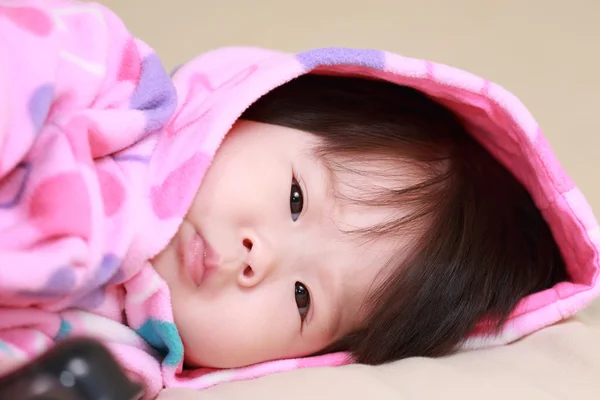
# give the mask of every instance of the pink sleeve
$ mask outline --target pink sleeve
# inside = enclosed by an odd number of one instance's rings
[[[0,1],[0,365],[4,365],[1,357],[12,352],[26,358],[47,348],[62,332],[60,312],[70,307],[86,309],[115,320],[120,319],[119,292],[105,289],[107,284],[120,283],[136,271],[123,271],[122,262],[135,235],[136,226],[135,215],[143,194],[147,168],[143,165],[153,148],[154,132],[161,130],[170,118],[176,103],[175,91],[158,58],[147,45],[133,38],[119,19],[107,9],[97,4],[58,0],[21,0],[17,2]],[[17,318],[14,311],[23,310]]]

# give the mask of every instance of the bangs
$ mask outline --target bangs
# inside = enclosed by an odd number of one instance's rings
[[[375,225],[344,229],[344,233],[364,235],[370,238],[375,238],[383,235],[402,236],[422,232],[435,216],[440,200],[448,195],[452,186],[449,160],[440,160],[434,164],[417,161],[404,157],[392,157],[388,155],[368,154],[352,154],[329,147],[327,142],[322,142],[315,150],[318,158],[325,166],[330,175],[331,195],[338,204],[351,205],[363,208],[365,213],[373,209],[381,210],[380,214],[385,215]]]

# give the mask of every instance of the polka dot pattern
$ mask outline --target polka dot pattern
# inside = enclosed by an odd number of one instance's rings
[[[42,127],[45,120],[50,109],[54,94],[53,86],[49,84],[45,84],[37,88],[30,98],[29,105],[29,111],[32,122],[36,132],[39,132]]]
[[[10,209],[16,207],[20,202],[27,186],[27,182],[30,174],[30,165],[27,163],[21,163],[9,174],[4,179],[0,181],[0,209]]]
[[[176,95],[174,87],[170,83],[170,78],[164,69],[160,60],[156,54],[148,55],[142,62],[141,67],[141,72],[136,89],[132,95],[131,102],[131,108],[142,111],[146,118],[146,123],[145,132],[152,132],[164,125],[168,121],[174,110],[176,105]]]
[[[118,80],[123,81],[138,81],[140,74],[140,56],[134,39],[130,39],[127,43],[123,51],[123,55],[119,71],[117,77]]]
[[[209,163],[208,157],[202,153],[197,153],[174,171],[169,174],[162,184],[151,189],[151,200],[154,211],[157,217],[161,219],[166,219],[178,216],[182,217],[191,203],[192,197],[196,190],[190,191],[190,182],[200,182],[202,176]]]
[[[50,237],[65,236],[75,236],[86,240],[90,238],[91,232],[91,206],[87,187],[82,178],[76,171],[52,176],[40,183],[33,191],[29,208],[28,221],[46,236]]]
[[[111,173],[102,169],[98,169],[98,178],[101,190],[104,207],[105,216],[110,217],[117,213],[121,208],[126,198],[124,186],[118,178]]]
[[[50,16],[42,11],[32,7],[2,7],[0,10],[0,18],[4,16],[20,27],[23,30],[31,34],[44,37],[49,35],[54,27]]]
[[[56,269],[45,282],[44,285],[34,291],[21,291],[19,295],[31,299],[48,300],[57,300],[62,297],[70,295],[72,290],[76,285],[76,280],[77,280],[75,272],[73,268],[67,266],[63,266]]]

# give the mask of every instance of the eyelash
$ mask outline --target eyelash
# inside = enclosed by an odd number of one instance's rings
[[[295,282],[295,300],[301,320],[302,324],[304,324],[307,315],[311,305],[311,298],[310,293],[308,289],[304,284],[300,282]],[[306,300],[299,302],[298,300],[298,296],[306,296]]]
[[[300,216],[304,208],[304,194],[300,185],[295,177],[292,178],[290,197],[290,211],[292,216],[292,220],[295,222]],[[299,210],[294,210],[294,205],[299,205]],[[293,200],[297,200],[297,204],[293,204]],[[297,193],[299,195],[297,198],[293,195]]]

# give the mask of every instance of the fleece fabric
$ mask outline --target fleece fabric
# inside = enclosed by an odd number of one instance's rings
[[[275,361],[233,370],[185,369],[183,363],[184,348],[173,321],[168,288],[148,262],[173,238],[221,141],[242,112],[265,93],[305,73],[346,74],[377,78],[419,89],[456,112],[469,131],[526,186],[549,224],[567,262],[570,280],[523,299],[496,337],[481,331],[466,340],[464,349],[506,344],[572,315],[588,305],[598,294],[600,228],[585,198],[559,164],[534,118],[514,95],[484,78],[444,65],[370,49],[324,48],[291,54],[256,48],[226,48],[212,51],[189,61],[170,77],[151,48],[131,35],[118,17],[100,5],[63,0],[0,1],[0,374],[50,348],[57,341],[77,335],[88,335],[104,342],[129,372],[145,382],[149,399],[165,387],[205,388],[223,382],[251,378],[291,369],[353,362],[347,354],[339,353],[316,357]]]

